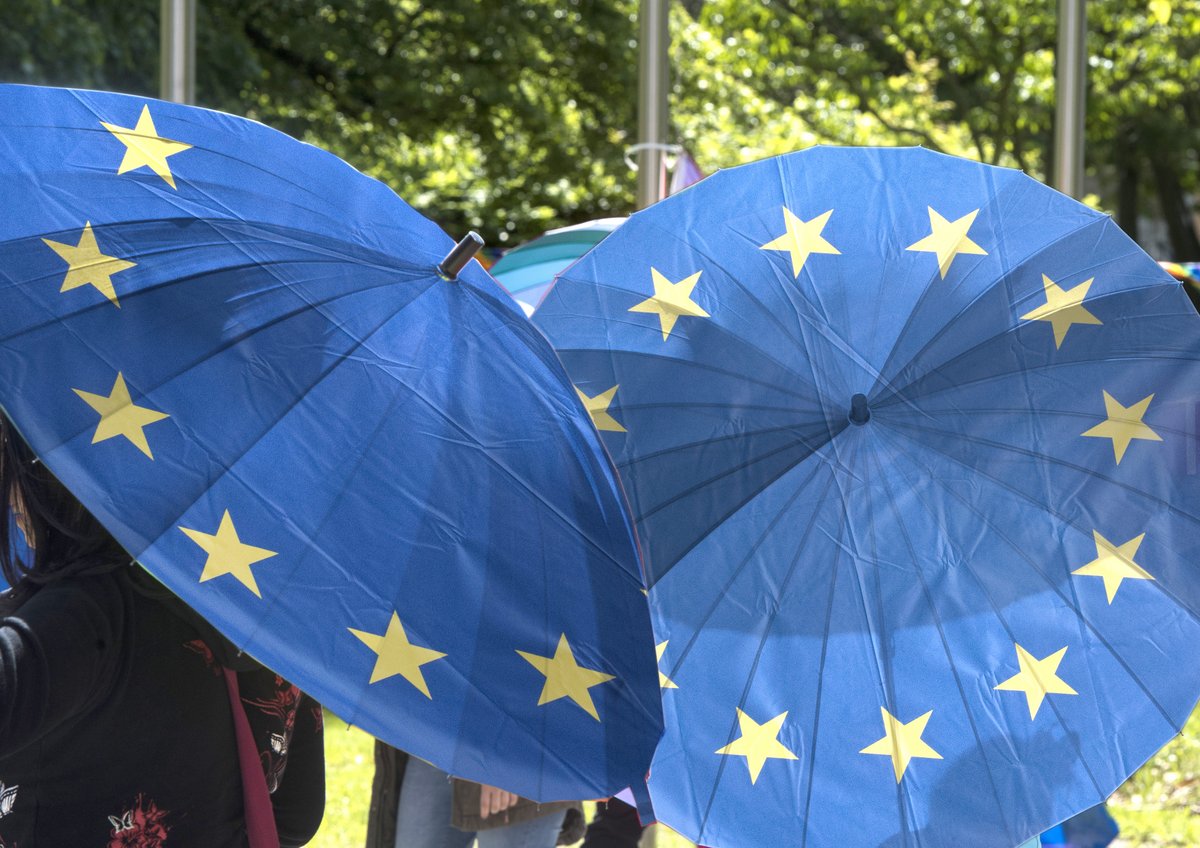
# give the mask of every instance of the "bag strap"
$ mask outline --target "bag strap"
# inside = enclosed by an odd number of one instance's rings
[[[265,775],[245,710],[240,697],[237,673],[226,667],[224,671],[234,724],[243,789],[246,826],[250,848],[279,848],[280,844],[272,805],[267,787]]]

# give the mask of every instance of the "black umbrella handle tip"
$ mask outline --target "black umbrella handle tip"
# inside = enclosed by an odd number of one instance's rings
[[[465,266],[478,252],[484,245],[484,240],[475,231],[470,231],[455,245],[438,266],[438,271],[441,276],[450,281],[456,280],[459,274]]]

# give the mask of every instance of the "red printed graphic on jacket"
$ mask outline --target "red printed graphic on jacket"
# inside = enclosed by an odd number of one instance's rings
[[[165,823],[169,811],[161,810],[153,800],[147,802],[142,794],[138,794],[133,807],[119,816],[109,816],[108,820],[111,827],[110,840],[106,848],[164,848],[170,829]]]
[[[243,703],[278,721],[266,738],[266,750],[259,750],[269,793],[273,793],[277,790],[286,766],[287,752],[294,731],[301,693],[298,687],[290,684],[277,674],[274,679],[275,690],[270,697],[261,699],[243,698]],[[260,746],[264,740],[260,735],[258,739]]]
[[[206,666],[212,672],[214,676],[220,676],[222,672],[218,664],[210,647],[201,639],[196,639],[184,643],[183,647],[188,650],[198,654],[202,656]]]

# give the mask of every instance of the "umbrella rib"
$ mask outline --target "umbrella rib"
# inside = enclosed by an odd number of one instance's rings
[[[1125,671],[1147,698],[1158,710],[1168,725],[1180,731],[1162,706],[1124,659],[1114,649],[1102,633],[1087,620],[1079,606],[1078,599],[1073,590],[1071,598],[1059,590],[1047,573],[985,514],[939,479],[931,476],[931,480],[976,516],[1037,573],[1045,583],[1075,615],[1075,619],[1107,650],[1109,654]],[[963,557],[960,562],[987,599],[994,615],[1001,624],[1011,641],[1016,644],[1019,640],[967,558]],[[1084,767],[1097,793],[1097,802],[1104,801],[1109,793],[1104,791],[1083,755],[1082,750],[1074,734],[1067,732],[1066,736],[1071,740],[1077,757]],[[1052,709],[1061,728],[1068,730],[1062,714],[1053,698],[1046,703]],[[936,520],[937,516],[920,493],[918,486],[913,486],[912,491],[916,493],[927,513]],[[1102,710],[1096,710],[1096,715],[1107,724],[1108,717]],[[1100,691],[1100,687],[1094,687],[1094,691]],[[1093,670],[1089,663],[1089,673]]]
[[[795,573],[806,542],[816,524],[820,509],[814,509],[783,580],[774,599],[775,603],[763,626],[753,661],[746,677],[746,683],[739,701],[739,707],[744,711],[761,657],[769,639],[774,622],[778,617],[782,599]],[[719,783],[731,758],[725,756],[719,763],[708,801],[701,819],[702,823],[699,837],[703,838],[703,830],[716,799]],[[831,471],[817,503],[823,503],[837,475]],[[777,516],[776,521],[782,518],[795,499],[802,492],[802,487],[797,487],[795,495]],[[726,739],[731,740],[738,727],[736,713]],[[764,532],[763,539],[768,535]]]
[[[978,517],[1041,576],[1050,590],[1056,594],[1063,603],[1073,610],[1094,637],[1122,667],[1168,724],[1181,732],[1183,727],[1174,722],[1165,708],[1154,696],[1126,662],[1114,649],[1104,635],[1089,622],[1079,608],[1078,602],[1068,597],[1036,562],[988,518],[985,514],[938,478],[929,477],[955,499]],[[996,485],[1028,502],[1035,507],[1043,510],[1079,532],[1085,532],[1057,510],[1047,505],[1040,504],[1031,497],[1014,489],[986,473],[970,467],[951,455],[903,433],[894,434],[919,446],[933,450],[955,464],[982,475]],[[1198,622],[1200,618],[1158,581],[1154,581],[1157,589]],[[972,568],[964,558],[964,566],[984,592],[998,618],[1003,619]],[[1006,632],[1013,636],[1006,624]]]
[[[817,283],[817,275],[809,268],[808,273],[814,298],[809,298],[798,285],[798,274],[788,280],[786,275],[776,264],[772,264],[775,280],[782,281],[781,289],[799,294],[805,303],[813,305],[818,313],[819,320],[814,321],[811,316],[804,315],[793,306],[793,313],[799,322],[805,322],[823,336],[845,357],[875,378],[879,377],[870,363],[858,355],[854,345],[835,331],[836,322],[831,320]],[[797,208],[789,199],[791,183],[784,173],[785,162],[781,158],[775,165],[785,194],[784,201]],[[740,286],[751,297],[764,313],[774,317],[774,313],[749,292],[748,287]],[[816,368],[809,356],[806,360],[816,384]],[[801,340],[793,338],[792,342],[811,351],[819,348],[806,344],[801,345]],[[803,327],[798,324],[799,333],[804,336]],[[703,253],[710,262],[715,260]]]
[[[242,451],[231,459],[218,477],[213,481],[167,525],[167,531],[151,543],[150,547],[158,543],[214,486],[223,476],[230,475],[239,482],[243,482],[235,470],[236,466],[276,427],[319,385],[335,371],[344,360],[343,356],[318,373],[305,389],[296,396],[270,425]],[[369,332],[359,339],[349,353],[364,346],[371,337],[380,331],[405,309],[435,286],[431,285],[397,311],[386,317]],[[168,378],[153,389],[155,391],[181,377],[197,365],[211,358],[211,354],[204,359],[199,360]],[[217,354],[230,348],[243,338],[261,330],[249,330],[237,339],[217,350]],[[309,310],[307,307],[264,325],[271,326]],[[287,521],[286,515],[280,515],[281,519]]]
[[[712,268],[720,272],[754,303],[759,309],[782,333],[787,340],[800,349],[812,348],[806,344],[802,326],[798,326],[799,336],[790,331],[779,318],[778,314],[770,309],[755,295],[751,289],[739,281],[739,275],[733,273],[710,254],[668,230],[654,223],[644,220],[639,223],[645,228],[656,230],[684,247],[687,251],[700,257]],[[856,356],[853,346],[833,331],[833,324],[823,312],[823,305],[814,304],[822,313],[821,320],[815,320],[798,312],[794,313],[798,318],[804,317],[812,328],[816,329],[829,339],[838,343],[835,348],[858,366],[870,370],[870,365]],[[579,285],[599,289],[604,289],[624,295],[639,294],[596,280],[586,280],[569,276],[570,268],[559,274],[559,280],[567,280]],[[732,336],[737,343],[750,346],[763,357],[777,363],[782,369],[799,377],[803,375],[743,337]],[[793,282],[785,279],[783,291],[796,293],[807,303],[813,303]],[[725,334],[732,335],[731,331],[722,327],[718,321],[706,324]],[[817,383],[815,372],[811,362],[807,360],[812,378],[814,389]],[[639,327],[645,326],[631,321],[615,321],[610,318],[609,323],[621,323]],[[776,271],[776,279],[782,276]]]
[[[618,469],[630,468],[640,463],[696,448],[733,442],[755,436],[770,435],[797,430],[797,424],[788,424],[777,427],[761,429],[674,445],[660,450],[636,456],[617,464]],[[634,407],[621,407],[642,409],[658,407],[662,405],[638,405]],[[693,405],[689,404],[671,408],[689,408],[693,406],[706,407],[711,405]],[[785,411],[774,408],[765,408],[769,411]],[[727,403],[723,408],[729,408]]]
[[[956,382],[918,393],[915,397],[923,399],[935,397],[946,392],[989,383],[996,380],[1030,374],[1028,369],[1017,369],[1010,371],[1001,372],[970,380]],[[1103,363],[1115,363],[1119,362],[1138,363],[1147,361],[1156,362],[1174,362],[1195,363],[1200,362],[1200,358],[1195,357],[1177,356],[1148,352],[1147,356],[1136,356],[1128,355],[1105,357]],[[915,411],[920,411],[913,398],[894,393],[871,403],[872,409],[881,409],[901,403]],[[1034,370],[1037,373],[1045,373],[1056,369],[1099,364],[1099,360],[1083,360],[1061,361],[1038,364]],[[904,387],[901,391],[907,391],[922,380],[936,375],[945,379],[940,367],[937,371],[928,372]]]
[[[282,181],[301,194],[311,197],[317,201],[317,208],[305,210],[326,220],[340,225],[343,221],[324,212],[329,206],[329,198],[313,191],[309,184],[291,179],[278,170],[269,170],[249,160],[233,156],[221,150],[206,146],[192,144],[192,148],[214,157],[242,165],[265,176]],[[356,176],[361,174],[339,158],[318,147],[311,146],[327,164],[337,164]],[[8,123],[4,126],[20,129],[36,129],[60,132],[65,128],[44,125]],[[72,131],[106,136],[109,131],[98,127],[71,127]],[[195,179],[188,179],[187,184],[206,198],[215,203],[210,194]],[[78,101],[99,121],[103,118],[96,109],[77,96]],[[291,140],[287,135],[271,128],[266,128],[271,135]],[[403,204],[415,214],[419,215],[407,203]],[[238,143],[234,149],[244,147]]]
[[[1067,418],[1076,418],[1091,422],[1102,420],[1097,413],[1089,413],[1076,410],[1041,409],[1033,410],[1029,407],[1008,408],[996,407],[954,407],[953,415],[971,415],[975,414],[992,415],[1021,415],[1027,417],[1035,413],[1040,419],[1052,415]],[[1184,436],[1192,435],[1184,430],[1155,423],[1154,428],[1155,432]],[[923,419],[936,418],[936,414],[932,414],[928,411],[916,408],[905,410],[910,413],[922,415]],[[899,420],[894,417],[896,413],[892,413],[888,420],[899,423]]]
[[[334,372],[344,360],[344,356],[328,367],[288,406],[274,423],[229,464],[221,476],[229,475],[240,481],[239,475],[235,473],[235,466],[302,401],[304,397]],[[530,486],[510,469],[497,461],[493,455],[483,452],[483,456],[555,515],[565,524],[571,525],[559,508]],[[436,281],[385,319],[355,344],[352,350],[362,348],[372,352],[371,339],[386,326],[397,318],[405,309],[432,289],[437,288]],[[413,398],[418,400],[463,436],[478,445],[478,441],[422,394],[406,384]],[[583,539],[606,559],[616,562],[604,547],[589,536],[579,534]],[[199,501],[198,497],[171,523],[172,527]],[[401,382],[398,378],[392,375],[394,380]]]
[[[1027,328],[1028,322],[1008,326],[1000,332],[985,338],[970,348],[957,354],[948,360],[914,378],[902,386],[896,387],[888,382],[888,393],[882,395],[878,405],[889,405],[894,399],[905,400],[902,395],[912,387],[935,373],[943,373],[954,364],[986,347]],[[1159,289],[1166,291],[1171,288],[1164,281],[1152,285],[1142,286],[1099,294],[1087,300],[1089,306],[1101,301],[1134,293]],[[948,331],[954,322],[950,324],[911,358],[914,362]],[[1153,319],[1164,317],[1172,317],[1176,313],[1165,313],[1153,315],[1139,314],[1128,316],[1126,320]],[[1050,363],[1036,366],[1039,370],[1058,364],[1068,365],[1075,364],[1084,364],[1094,360],[1078,360],[1058,363]],[[993,375],[998,377],[1021,372],[1017,371]],[[957,314],[961,316],[969,309],[969,305]],[[1105,361],[1112,361],[1106,357]]]
[[[760,386],[774,390],[788,396],[808,401],[813,397],[813,392],[800,392],[796,390],[695,360],[627,349],[601,350],[614,360],[618,357],[641,358],[665,362],[673,365],[686,366],[736,379],[743,384]],[[598,353],[596,348],[580,348],[554,347],[560,356],[583,355]],[[791,369],[781,366],[787,373],[794,373]]]
[[[863,617],[880,684],[885,702],[899,712],[892,663],[885,661],[876,638],[871,638],[871,612],[867,597],[870,593],[860,572],[857,580]],[[871,562],[877,565],[871,570],[874,604],[874,615],[879,624],[879,641],[883,640],[887,632],[886,621],[886,607],[884,603],[881,572],[878,566],[880,560],[877,528],[874,520],[869,520],[867,528],[871,551]],[[909,821],[911,811],[909,805],[905,803],[904,788],[901,781],[897,781],[895,789],[897,809],[900,821],[900,830],[907,845],[910,830]],[[870,464],[864,457],[863,471],[866,482],[865,488],[868,492],[874,483]]]
[[[682,667],[705,625],[728,595],[731,588],[754,557],[756,553],[803,492],[824,466],[815,463],[812,472],[797,485],[795,491],[778,511],[755,541],[741,561],[733,570],[719,593],[714,594],[714,599],[699,621],[670,670],[669,678],[681,672]]]
[[[922,432],[947,437],[953,439],[960,439],[1066,468],[1103,481],[1146,499],[1161,508],[1194,524],[1200,525],[1200,518],[1181,509],[1168,501],[1104,474],[1050,455],[969,435],[947,431],[929,427],[918,427],[889,418],[888,425],[896,429],[912,429]],[[966,468],[970,468],[973,472],[983,474],[1001,485],[1007,486],[986,472],[955,459]],[[1039,508],[1047,508],[1022,493],[1021,495]],[[949,459],[953,456],[940,448],[934,448]],[[932,448],[914,437],[908,437],[916,443]]]
[[[939,479],[931,476],[935,483],[975,515],[1036,572],[1042,577],[1046,584],[1075,615],[1075,620],[1095,638],[1161,715],[1166,724],[1177,733],[1182,732],[1184,724],[1173,721],[1167,711],[1130,666],[1098,629],[1083,615],[1072,587],[1072,599],[1065,595],[1035,561],[989,519],[985,514]],[[1068,732],[1066,736],[1071,742],[1078,760],[1083,765],[1096,792],[1096,802],[1103,802],[1110,793],[1101,786],[1085,757],[1076,735]],[[967,559],[962,558],[964,567],[987,598],[993,613],[1015,645],[1018,640]],[[1067,725],[1060,709],[1053,699],[1048,699],[1047,703],[1062,728],[1066,729]],[[1108,714],[1097,708],[1094,714],[1107,725]],[[936,519],[935,514],[921,496],[921,501],[927,512]],[[1094,682],[1094,671],[1089,663],[1088,670]],[[911,441],[915,440],[902,434],[895,434]],[[1103,688],[1093,685],[1094,691],[1100,692]],[[913,486],[912,490],[919,493],[919,487]]]
[[[233,265],[170,278],[162,282],[143,287],[122,295],[126,303],[181,285],[188,284],[214,274],[232,271],[255,270],[269,272],[298,298],[303,299],[297,290],[274,274],[273,266],[285,264],[277,261],[269,265],[252,260],[245,264]],[[361,263],[349,254],[342,256],[334,251],[326,251],[322,255],[333,256],[335,260],[319,260],[314,258],[290,259],[286,264],[321,264],[341,260],[420,280],[420,266],[395,260],[391,263]],[[110,309],[108,301],[99,301],[71,311],[54,314],[46,321],[22,328],[0,340],[7,341],[52,326],[65,323],[70,319]],[[321,305],[362,292],[375,290],[397,284],[395,279],[380,284],[362,287],[351,292],[341,292],[323,301],[310,301]],[[303,231],[295,230],[293,246],[303,250],[312,251],[315,245],[302,239]],[[7,287],[11,291],[21,291],[31,303],[40,308],[40,304],[20,286],[14,284]],[[219,219],[188,219],[201,221],[215,227],[215,223],[246,223]],[[136,256],[153,256],[172,253],[170,248],[159,251],[150,251]],[[262,225],[269,231],[292,232],[291,228]],[[56,272],[42,278],[48,280],[57,278],[60,274]],[[132,223],[162,223],[158,219]],[[17,243],[25,239],[15,239],[7,244]]]
[[[979,734],[979,728],[971,709],[971,705],[959,674],[959,669],[955,666],[953,653],[950,649],[949,641],[946,637],[946,628],[942,623],[942,617],[938,613],[934,597],[925,578],[925,574],[917,554],[917,549],[913,547],[912,538],[908,533],[900,506],[896,501],[895,493],[880,462],[880,479],[888,496],[888,503],[891,507],[895,517],[910,560],[916,573],[923,594],[936,628],[938,640],[942,643],[942,651],[946,656],[946,662],[950,669],[950,674],[954,675],[954,686],[959,690],[959,699],[962,704],[962,709],[967,717],[967,722],[971,724],[971,734],[976,742],[976,747],[983,759],[984,768],[988,774],[988,782],[998,811],[1004,811],[1004,805],[1000,795],[1000,790],[996,785],[996,778],[992,773],[983,739]],[[911,486],[907,490],[916,493],[919,500],[926,512],[932,513],[918,489]],[[1002,817],[1004,824],[1004,830],[1010,843],[1015,841],[1012,830],[1009,829],[1007,818]],[[1001,617],[989,595],[987,600],[999,619]],[[1012,636],[1012,632],[1001,618],[1005,630]],[[891,468],[900,469],[900,463],[895,463]],[[1092,784],[1096,783],[1096,778],[1092,777]],[[984,596],[988,595],[984,589]],[[1090,771],[1087,776],[1092,776]],[[970,566],[966,567],[970,572]]]
[[[1018,269],[1030,263],[1043,254],[1052,249],[1060,242],[1090,227],[1104,224],[1108,219],[1092,223],[1066,234],[1018,262],[1004,275],[1006,280]],[[948,333],[953,331],[957,321],[953,320],[947,322],[909,358],[910,362],[915,361],[925,354]],[[996,340],[1012,334],[1026,327],[1025,322],[1010,326],[993,336],[983,339],[973,347],[951,359],[951,363]],[[1109,298],[1146,290],[1162,287],[1166,281],[1159,281],[1153,284],[1098,294],[1088,299],[1089,305]],[[952,317],[956,319],[967,313],[986,297],[990,290],[985,289]],[[907,386],[896,388],[889,379],[884,381],[890,394],[900,394]],[[1034,292],[1024,298],[1012,300],[1010,311],[1020,303],[1026,303],[1038,293]],[[892,354],[889,354],[889,360],[879,372],[885,374],[892,364]],[[899,346],[899,336],[894,352]]]
[[[151,391],[155,391],[172,382],[206,360],[211,359],[214,354],[219,354],[230,349],[255,334],[289,319],[305,313],[312,309],[325,306],[340,299],[350,297],[363,291],[373,290],[391,285],[395,285],[395,281],[389,281],[381,285],[346,293],[340,293],[323,301],[306,301],[304,306],[268,322],[255,328],[249,329],[230,340],[215,350],[206,352],[205,356],[197,359],[156,385]],[[384,326],[410,305],[439,283],[436,279],[428,278],[430,284],[421,292],[404,304],[397,311],[392,313],[372,330],[362,339],[357,339],[351,335],[347,334],[347,338],[354,342],[353,349],[363,348],[375,353],[370,344],[370,338]],[[565,520],[560,511],[530,488],[524,485],[524,481],[520,481],[526,490],[554,512],[559,515],[560,519]],[[318,375],[306,391],[309,391],[323,380],[339,364],[335,362],[324,372]],[[414,391],[413,395],[419,398],[435,412],[441,415],[440,411],[426,399]],[[591,539],[587,539],[589,543],[609,558],[603,547]],[[242,455],[234,459],[235,464],[254,447],[257,441],[250,444]],[[184,280],[176,279],[161,285],[166,286],[178,284]],[[507,468],[502,468],[513,480],[520,480]],[[485,301],[490,299],[485,292],[477,292],[480,296],[480,300]],[[288,287],[290,291],[303,301],[303,296],[293,288]],[[284,411],[285,415],[296,404],[294,403]],[[94,308],[107,307],[107,304],[97,304]],[[81,342],[87,344],[77,333],[76,338]],[[28,328],[14,336],[32,331]],[[143,289],[131,294],[136,295],[147,290]],[[93,351],[100,359],[99,352],[93,347]],[[460,429],[461,433],[465,436],[470,436]],[[489,456],[489,460],[495,462],[495,458]],[[330,318],[331,324],[338,325]],[[195,505],[194,501],[187,509]],[[443,414],[442,418],[452,424],[447,420]],[[49,323],[59,323],[60,320]],[[63,325],[69,327],[69,323]]]
[[[904,325],[897,335],[894,343],[879,369],[879,375],[887,374],[903,339],[916,319],[919,311],[933,294],[937,279],[938,269],[935,268],[920,297],[907,317]],[[1062,235],[1047,244],[1036,249],[1015,263],[1003,272],[1002,279],[1007,279],[1011,272],[1029,262],[1039,255],[1051,249],[1059,243],[1093,226],[1101,225],[1110,220],[1106,217],[1097,217],[1078,228]],[[986,206],[990,212],[1000,205],[1001,196],[1012,194],[1019,184],[1015,182],[1007,186],[1002,194],[994,194]],[[986,287],[968,303],[956,313],[956,317],[970,309],[980,300],[987,295],[990,289]],[[910,359],[914,359],[921,354],[955,322],[951,321]],[[891,390],[890,381],[881,376],[881,382]],[[971,278],[969,273],[959,284],[965,284]],[[1031,178],[1025,177],[1029,184],[1037,185]],[[1029,189],[1028,185],[1021,183],[1021,189]]]
[[[639,524],[657,512],[724,478],[743,470],[756,463],[768,459],[777,454],[795,448],[794,444],[784,446],[712,477],[676,494],[635,518]],[[731,516],[735,514],[758,495],[761,491],[774,483],[807,458],[816,454],[815,447],[810,453],[781,469],[778,474],[765,481],[759,489],[736,504],[728,510],[707,528],[698,534],[677,556],[675,562],[679,562],[708,536],[715,529]],[[834,436],[830,435],[822,444],[827,444]]]
[[[311,533],[309,539],[319,536],[321,530],[331,517],[353,478],[357,475],[370,451],[366,449],[374,444],[389,418],[392,411],[400,400],[399,396],[393,396],[388,403],[386,413],[380,416],[371,434],[364,442],[364,448],[358,455],[350,472],[344,477],[344,482],[336,496],[330,499],[329,505],[324,514]],[[331,564],[348,577],[350,571],[323,551],[310,544],[305,546],[301,555],[293,558],[287,582],[290,583],[290,577],[296,573],[309,554],[316,552],[327,562]],[[256,626],[250,631],[243,645],[239,645],[239,650],[249,646],[261,628],[261,624],[267,619],[267,612],[278,603],[278,597],[273,597],[268,603],[268,610],[255,622]],[[360,582],[360,587],[365,588]]]
[[[226,341],[214,349],[188,363],[156,384],[148,391],[142,393],[148,395],[163,388],[201,364],[235,347],[254,335],[279,325],[302,314],[353,296],[360,293],[360,291],[339,293],[323,300],[307,302],[295,309],[274,317],[269,321],[244,331]],[[115,370],[119,370],[98,350],[76,332],[72,324],[63,321],[62,326],[74,335],[78,341],[88,347],[97,358],[108,363]],[[89,425],[65,441],[70,441],[94,429],[94,425]],[[27,330],[6,338],[0,341],[8,341],[32,330]],[[325,377],[325,373],[317,377],[316,383]],[[346,333],[347,338],[354,339],[350,334]],[[385,284],[371,289],[386,287]],[[341,327],[330,319],[334,326]],[[374,329],[378,329],[384,324],[380,324]]]
[[[803,828],[801,836],[801,848],[806,848],[808,843],[815,763],[817,753],[825,667],[832,624],[832,614],[836,592],[837,581],[842,562],[844,549],[840,545],[835,547],[823,635],[814,696],[814,707],[813,730],[810,747],[806,783],[806,792],[802,816]],[[839,518],[839,526],[837,537],[840,539],[846,528],[847,520],[847,510],[841,510]]]

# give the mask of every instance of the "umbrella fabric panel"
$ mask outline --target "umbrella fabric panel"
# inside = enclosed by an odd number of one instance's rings
[[[1151,739],[1130,745],[1130,728],[1176,732],[1190,711],[1190,696],[1173,678],[1200,672],[1186,647],[1199,635],[1193,616],[1149,583],[1129,581],[1119,590],[1124,609],[1109,608],[1099,586],[1081,585],[1024,597],[1013,586],[1030,581],[1067,583],[1071,572],[1096,556],[1090,533],[1071,532],[1058,552],[1052,547],[1057,529],[1044,517],[1029,528],[1043,543],[1022,548],[990,528],[1006,511],[1020,522],[1035,511],[1002,500],[936,451],[915,451],[909,443],[873,445],[864,428],[842,458],[863,482],[857,493],[841,490],[828,466],[801,467],[773,488],[736,518],[689,556],[728,565],[698,592],[699,577],[686,560],[655,586],[656,638],[669,643],[660,667],[677,688],[663,690],[668,729],[650,773],[658,817],[707,844],[766,844],[802,830],[813,844],[891,844],[892,833],[918,832],[920,845],[991,844],[983,834],[1031,835],[1066,810],[1101,799],[1158,747]],[[858,753],[883,735],[879,703],[894,704],[897,717],[906,723],[932,710],[925,739],[946,763],[913,759],[899,794],[889,760]],[[1059,672],[1079,694],[1059,709],[1052,694],[1031,720],[1023,695],[993,688],[1018,671],[1016,643],[1041,658],[1069,645]],[[761,724],[787,712],[779,740],[798,760],[767,759],[753,784],[745,760],[713,754],[738,738],[735,707]],[[906,497],[925,503],[938,493],[920,488],[932,470],[975,509],[952,517],[907,510]],[[845,515],[926,513],[925,525],[907,519],[903,534],[887,520],[848,534]],[[847,820],[844,809],[855,798],[873,806]],[[775,804],[796,817],[746,814]],[[935,547],[947,537],[969,541],[966,549]],[[1084,787],[1072,794],[1063,775],[1082,775]],[[1094,629],[1075,622],[1079,610],[1095,620]],[[751,554],[745,528],[760,528]],[[1014,737],[1009,727],[1029,725],[1033,733]],[[1146,621],[1157,621],[1155,639],[1146,639]],[[688,774],[688,789],[667,785]],[[766,516],[778,520],[763,539]]]
[[[610,464],[553,352],[499,287],[473,264],[453,283],[433,273],[451,241],[382,186],[326,154],[245,120],[149,101],[158,135],[193,145],[166,158],[174,185],[150,167],[116,174],[126,146],[101,121],[132,128],[147,101],[114,95],[7,86],[0,90],[8,121],[0,130],[0,197],[22,199],[0,222],[0,284],[7,307],[0,316],[2,403],[39,455],[142,563],[249,652],[364,729],[456,773],[543,799],[605,795],[643,774],[659,730],[652,646],[636,548]],[[565,638],[577,664],[604,679],[567,698],[538,704],[546,678],[529,657],[552,658]],[[63,286],[69,263],[48,242],[85,249],[90,237],[102,255],[100,283]],[[416,672],[383,674],[377,652],[400,639],[426,651]],[[97,421],[125,392],[124,413],[142,416],[102,440]],[[214,548],[243,560],[210,571]]]
[[[5,123],[3,172],[12,197],[38,197],[18,219],[0,223],[0,238],[36,231],[47,234],[64,228],[81,201],[102,221],[105,208],[116,218],[116,204],[136,203],[141,220],[225,218],[286,226],[302,232],[331,233],[348,243],[394,255],[398,239],[404,241],[402,256],[415,265],[441,260],[454,242],[433,223],[396,198],[393,191],[322,150],[296,141],[254,122],[221,113],[99,92],[5,85],[5,102],[16,111]],[[145,166],[116,176],[127,147],[104,123],[119,129],[134,129],[148,103],[154,130],[162,139],[187,139],[188,149],[167,155],[166,165],[179,190]],[[176,179],[174,167],[186,163],[187,179]],[[31,151],[35,151],[37,168],[29,168]],[[345,191],[348,178],[355,183],[354,191]]]
[[[1191,316],[1179,309],[1182,294],[1107,216],[1091,221],[1005,270],[999,285],[979,295],[950,324],[942,323],[943,330],[918,341],[901,343],[891,355],[893,364],[881,379],[878,403],[885,403],[893,395],[922,396],[939,380],[950,386],[966,380],[976,382],[1026,369],[1050,370],[1065,362],[1093,362],[1107,354],[1114,343],[1123,347],[1124,355],[1155,359],[1186,335],[1162,335],[1188,326]],[[1065,307],[1057,330],[1052,320],[1027,318],[1046,306],[1048,285],[1076,292],[1087,291],[1085,313]],[[1147,350],[1142,343],[1149,338],[1159,343]]]
[[[667,729],[651,771],[650,788],[659,818],[702,844],[1011,845],[1101,800],[1182,726],[1196,700],[1198,526],[1194,394],[1200,362],[1196,317],[1175,284],[1105,218],[1018,174],[917,150],[815,150],[720,173],[692,191],[640,213],[563,276],[534,316],[562,357],[620,467],[648,557]]]

